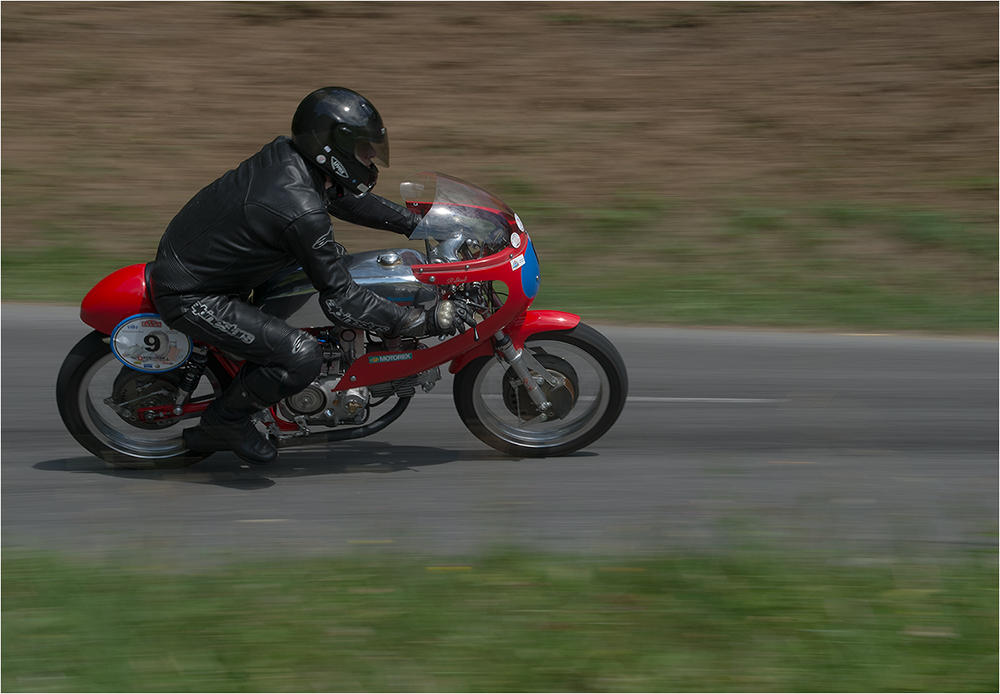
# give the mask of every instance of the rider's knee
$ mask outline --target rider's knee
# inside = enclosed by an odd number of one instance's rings
[[[286,381],[289,387],[301,389],[313,382],[318,375],[323,365],[323,350],[321,345],[314,337],[303,331],[297,331],[290,340],[289,351],[286,367],[287,372]]]

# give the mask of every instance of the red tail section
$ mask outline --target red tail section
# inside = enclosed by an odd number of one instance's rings
[[[145,264],[138,264],[123,268],[112,273],[95,285],[85,297],[81,305],[81,318],[87,325],[109,335],[121,321],[130,316],[141,313],[157,313],[146,294]]]

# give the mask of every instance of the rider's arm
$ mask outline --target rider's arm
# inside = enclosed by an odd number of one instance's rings
[[[410,310],[394,304],[359,286],[354,282],[342,257],[342,248],[334,240],[333,229],[327,215],[317,210],[306,214],[293,221],[281,235],[281,245],[299,261],[313,285],[320,293],[320,305],[326,315],[334,321],[357,328],[385,334],[394,334],[414,320]]]
[[[397,204],[372,193],[357,195],[347,193],[339,197],[329,194],[325,201],[327,211],[333,216],[344,221],[362,226],[409,235],[421,220],[420,216]]]

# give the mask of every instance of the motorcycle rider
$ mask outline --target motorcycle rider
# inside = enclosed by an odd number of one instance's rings
[[[205,409],[200,424],[201,435],[220,441],[249,463],[264,464],[277,458],[277,449],[255,428],[251,416],[310,385],[322,367],[322,349],[317,339],[246,302],[251,290],[290,265],[301,265],[320,295],[320,307],[333,322],[390,336],[416,337],[452,333],[475,321],[470,310],[460,302],[441,302],[429,310],[401,307],[355,284],[344,260],[345,249],[335,242],[330,216],[371,228],[409,235],[421,217],[371,192],[379,175],[374,160],[389,166],[388,135],[378,111],[365,97],[347,88],[329,87],[313,91],[298,105],[292,120],[292,137],[279,136],[260,151],[197,193],[170,222],[161,240],[147,279],[153,304],[170,327],[246,360],[230,387]],[[199,438],[185,435],[187,445]]]

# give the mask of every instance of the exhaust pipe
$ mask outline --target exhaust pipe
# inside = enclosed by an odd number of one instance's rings
[[[279,448],[321,444],[367,437],[380,431],[399,418],[407,407],[412,396],[399,398],[396,404],[380,418],[368,424],[356,427],[331,430],[321,435],[317,434],[273,440],[274,445]],[[224,442],[209,437],[201,431],[199,427],[194,427],[184,431],[182,436],[185,446],[193,452],[204,454],[231,450]]]
[[[400,397],[395,405],[380,418],[368,424],[350,428],[336,429],[319,435],[301,436],[278,440],[274,442],[277,448],[284,448],[333,442],[363,438],[379,432],[400,417],[409,404],[411,397]]]

